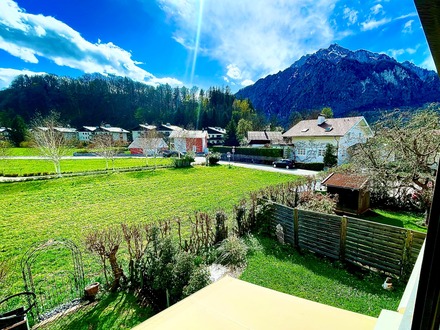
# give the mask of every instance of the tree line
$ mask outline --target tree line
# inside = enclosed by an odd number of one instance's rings
[[[61,77],[54,75],[41,75],[33,76],[21,75],[16,78],[7,89],[0,91],[0,126],[10,127],[15,132],[21,132],[25,126],[29,124],[37,113],[43,116],[47,115],[52,111],[59,112],[61,121],[73,127],[79,128],[84,125],[94,126],[106,123],[130,130],[136,128],[139,123],[159,124],[164,123],[170,123],[192,129],[201,129],[209,126],[226,127],[232,120],[236,126],[241,118],[252,121],[252,129],[261,129],[266,123],[264,118],[257,114],[249,100],[237,100],[228,87],[212,87],[207,90],[200,89],[196,87],[172,87],[168,85],[151,86],[122,77],[94,74],[73,78]],[[18,142],[24,136],[12,136],[13,142]]]

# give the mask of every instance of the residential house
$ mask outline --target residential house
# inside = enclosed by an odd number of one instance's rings
[[[208,134],[208,146],[210,146],[223,145],[225,137],[226,131],[225,129],[218,127],[207,127],[206,130]]]
[[[123,144],[128,143],[129,140],[128,135],[130,132],[122,128],[118,127],[113,127],[107,124],[108,125],[100,126],[102,133],[111,134],[113,141],[116,142]]]
[[[146,123],[144,124],[139,124],[137,128],[133,130],[132,131],[132,137],[133,141],[137,139],[138,138],[145,137],[149,131],[157,130],[157,126],[153,125],[149,125]]]
[[[9,138],[11,130],[10,128],[2,127],[0,127],[0,140],[9,140]]]
[[[107,124],[102,126],[83,126],[83,130],[78,133],[78,139],[81,141],[90,142],[93,138],[94,135],[105,134],[111,135],[114,142],[117,142],[123,144],[128,143],[129,140],[128,135],[130,132],[122,128],[118,127],[113,127]]]
[[[276,131],[269,131],[263,130],[265,131],[251,131],[247,132],[247,134],[248,144],[253,147],[262,147],[266,145],[277,146],[285,145],[284,139],[283,138],[282,132]]]
[[[159,133],[164,134],[162,135],[166,138],[170,137],[170,135],[172,132],[176,132],[181,131],[184,129],[178,126],[172,125],[169,123],[166,124],[162,124],[158,126],[157,125],[156,131]]]
[[[139,155],[142,154],[150,156],[157,154],[161,151],[168,149],[168,145],[163,138],[136,138],[128,147],[131,154],[135,154]]]
[[[53,127],[53,130],[62,134],[65,140],[66,140],[72,141],[78,139],[78,133],[76,129],[75,128],[67,127]],[[45,127],[36,127],[39,129],[43,131],[46,131],[50,129],[46,127]]]
[[[365,143],[368,138],[373,136],[373,133],[367,122],[363,116],[356,117],[336,118],[331,118],[327,119],[321,113],[316,120],[304,120],[299,122],[283,134],[284,139],[294,147],[295,161],[308,163],[317,162],[322,163],[327,143],[336,147],[337,153],[337,164],[340,165],[348,161],[348,155],[347,150],[349,147],[359,143]]]
[[[169,135],[170,141],[171,150],[175,150],[181,152],[188,152],[203,153],[207,152],[208,142],[208,135],[207,131],[193,130],[183,130],[179,131],[174,131]]]
[[[85,142],[89,142],[91,141],[96,130],[100,128],[97,126],[83,126],[81,130],[78,131],[78,137],[79,141]]]

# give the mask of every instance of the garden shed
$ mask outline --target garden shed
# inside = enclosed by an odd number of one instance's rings
[[[321,184],[327,187],[327,192],[330,194],[337,194],[339,196],[335,211],[341,213],[355,214],[358,215],[363,213],[369,209],[370,205],[370,193],[368,187],[368,178],[364,176],[353,174],[333,173],[323,180]]]

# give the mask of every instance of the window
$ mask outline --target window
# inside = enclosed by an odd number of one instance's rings
[[[306,152],[305,153],[305,148],[301,148],[297,149],[297,155],[300,156],[305,156]]]
[[[318,152],[318,156],[322,156],[320,157],[324,156],[325,152],[325,149],[319,149]]]

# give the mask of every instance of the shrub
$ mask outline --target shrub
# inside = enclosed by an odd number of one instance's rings
[[[220,243],[221,242],[228,237],[228,228],[226,224],[227,218],[227,217],[226,213],[222,211],[217,211],[215,217],[216,221],[215,224],[215,235],[214,244]]]
[[[141,295],[154,305],[158,311],[180,300],[187,295],[199,289],[209,283],[209,275],[207,280],[203,274],[199,274],[200,268],[196,266],[196,259],[195,255],[188,252],[179,251],[177,245],[175,245],[170,236],[163,236],[158,227],[153,227],[150,231],[150,235],[146,249],[140,264],[141,284],[140,291]]]
[[[207,156],[209,164],[211,165],[215,165],[216,164],[220,161],[221,157],[221,153],[217,152],[213,152],[215,153],[211,153]]]
[[[109,228],[102,230],[96,230],[88,233],[85,238],[85,243],[87,250],[98,255],[101,261],[103,268],[105,277],[108,285],[107,262],[108,262],[112,271],[113,279],[109,289],[114,292],[120,287],[121,283],[120,284],[121,279],[125,279],[124,273],[117,260],[117,255],[122,239],[121,232],[116,228]]]
[[[219,264],[236,267],[244,266],[246,263],[246,257],[248,248],[244,242],[239,238],[235,236],[231,236],[223,241],[219,247],[218,250],[219,255],[217,260]]]
[[[192,162],[195,160],[193,155],[189,153],[184,156],[185,157],[179,158],[173,158],[173,163],[174,167],[179,168],[190,167]]]
[[[295,163],[296,167],[300,169],[310,170],[317,171],[322,171],[324,168],[324,163],[303,163],[297,162],[299,163]]]
[[[308,210],[330,214],[333,214],[338,199],[338,195],[325,195],[320,193],[316,193],[309,191],[303,192],[300,196],[298,208]]]
[[[283,149],[281,148],[259,148],[239,147],[235,147],[235,154],[243,155],[256,156],[261,156],[278,158],[282,158],[283,156]],[[215,152],[223,153],[232,152],[232,147],[220,146],[215,146],[211,149]]]
[[[185,286],[183,290],[183,294],[182,298],[186,297],[196,292],[206,286],[210,283],[210,274],[208,269],[204,266],[200,266],[196,268],[195,269],[192,274],[187,285]]]

